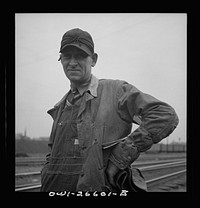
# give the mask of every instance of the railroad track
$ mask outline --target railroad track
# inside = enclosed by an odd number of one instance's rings
[[[16,158],[15,161],[16,166],[36,166],[45,164],[46,160],[46,158],[42,157],[28,157],[26,158]]]
[[[139,168],[146,180],[148,190],[155,190],[155,187],[158,187],[159,185],[178,177],[179,177],[185,174],[186,172],[185,165],[186,167],[186,160],[184,159],[181,159],[177,160],[166,160],[162,161],[139,162],[133,164],[133,166]],[[41,185],[40,183],[36,183],[32,184],[25,184],[16,186],[15,189],[16,192],[39,192]],[[31,172],[29,173],[21,173],[15,174],[15,177],[33,177],[37,176],[38,177],[40,176],[40,172]],[[169,172],[171,173],[166,173],[166,170],[173,170]]]
[[[179,184],[177,182],[177,178],[183,177],[186,173],[186,169],[185,169],[183,170],[182,170],[168,174],[155,178],[151,179],[146,181],[148,187],[148,191],[151,192],[159,192],[163,189],[167,190],[168,192],[173,188],[178,188],[177,184],[178,186]],[[180,182],[182,183],[180,184],[183,185],[184,187],[185,180]],[[161,186],[159,185],[162,184]],[[170,184],[169,182],[170,180]]]
[[[15,161],[15,165],[18,166],[37,166],[44,165],[46,162],[46,158],[44,157],[29,157],[25,158],[16,158]],[[167,160],[166,158],[166,161],[174,161],[178,159],[178,158],[175,158],[173,156],[173,160],[172,158],[169,160]],[[135,164],[144,164],[147,162],[140,162],[136,161]],[[165,161],[165,160],[161,159],[161,160],[156,161],[159,163],[161,163]],[[152,163],[155,163],[155,161],[152,161]],[[183,159],[184,157],[183,158],[179,158],[180,159]]]

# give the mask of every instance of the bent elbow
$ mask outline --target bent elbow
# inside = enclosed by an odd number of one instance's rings
[[[173,108],[171,106],[170,115],[167,120],[168,120],[165,125],[163,129],[161,129],[161,130],[156,136],[155,138],[154,136],[153,142],[156,143],[160,142],[163,139],[167,137],[175,130],[179,123],[179,119],[178,116]]]

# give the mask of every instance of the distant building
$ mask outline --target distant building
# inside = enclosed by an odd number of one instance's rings
[[[22,133],[18,133],[15,135],[15,139],[20,140],[18,139],[29,140],[32,139],[24,134],[24,136]]]

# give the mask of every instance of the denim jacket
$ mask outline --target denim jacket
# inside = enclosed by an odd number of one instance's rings
[[[85,92],[80,106],[78,116],[81,119],[77,126],[79,140],[86,159],[83,165],[82,172],[77,185],[77,191],[102,191],[106,185],[105,170],[109,159],[122,170],[135,161],[139,156],[140,152],[143,152],[147,150],[154,144],[159,142],[166,137],[171,134],[178,124],[179,120],[175,111],[171,106],[149,95],[142,92],[132,85],[124,81],[120,80],[102,79],[98,80],[95,76],[92,76],[92,80],[88,91]],[[49,144],[50,148],[53,148],[54,136],[63,105],[68,94],[68,92],[54,107],[48,111],[54,121],[50,137]],[[133,122],[139,126],[135,131],[131,133],[132,126]]]

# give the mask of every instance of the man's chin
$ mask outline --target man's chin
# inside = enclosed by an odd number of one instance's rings
[[[71,76],[67,78],[71,81],[69,82],[78,83],[82,83],[83,81],[80,77],[76,76]]]

